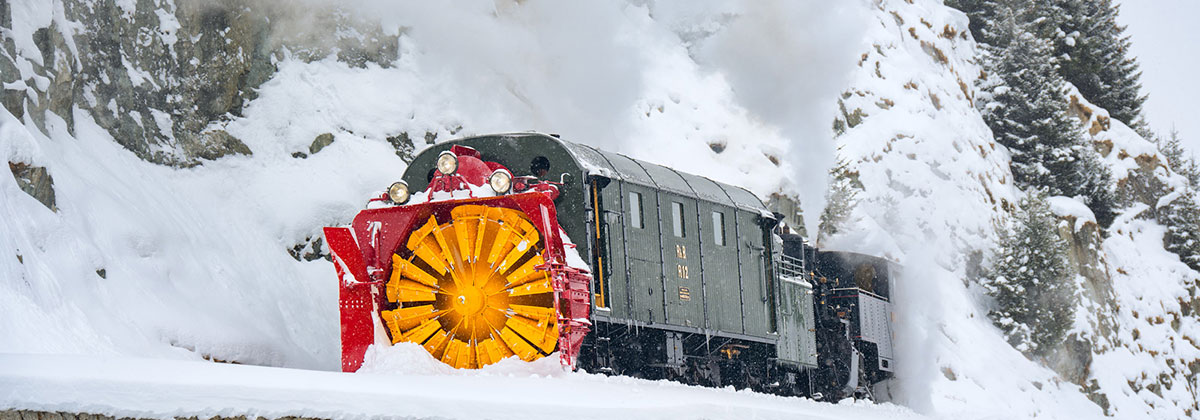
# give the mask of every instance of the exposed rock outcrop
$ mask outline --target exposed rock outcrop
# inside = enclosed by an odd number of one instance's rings
[[[1111,414],[1110,403],[1115,399],[1129,398],[1130,391],[1151,405],[1172,405],[1190,417],[1200,407],[1196,399],[1197,391],[1188,383],[1195,383],[1200,363],[1195,357],[1196,339],[1189,336],[1189,326],[1196,324],[1196,315],[1189,306],[1197,301],[1194,283],[1200,280],[1188,280],[1190,274],[1170,268],[1148,267],[1146,262],[1136,260],[1142,252],[1152,254],[1152,249],[1132,249],[1134,236],[1146,234],[1135,220],[1151,221],[1160,220],[1160,200],[1184,186],[1184,178],[1170,170],[1158,148],[1124,124],[1110,118],[1107,111],[1092,104],[1072,90],[1065,99],[1096,148],[1113,172],[1113,192],[1123,209],[1124,228],[1116,225],[1103,232],[1093,223],[1082,223],[1064,215],[1060,233],[1071,245],[1071,258],[1082,278],[1083,311],[1092,329],[1070,336],[1047,364],[1066,379],[1082,386],[1089,398]],[[1126,372],[1127,380],[1104,382],[1113,372],[1097,372],[1127,366],[1113,366],[1109,355],[1156,361],[1142,370],[1128,367],[1136,376]]]
[[[1101,229],[1094,219],[1080,220],[1077,215],[1059,215],[1059,235],[1067,242],[1069,250],[1068,255],[1075,270],[1082,278],[1081,286],[1082,304],[1090,309],[1091,318],[1087,320],[1091,326],[1091,331],[1072,333],[1050,353],[1046,363],[1068,381],[1085,387],[1090,376],[1094,353],[1111,347],[1111,338],[1115,331],[1113,318],[1117,305],[1111,277],[1108,272],[1102,245],[1103,241]]]
[[[407,132],[403,132],[397,135],[388,137],[386,140],[392,145],[397,155],[406,163],[411,163],[415,156],[415,146]]]
[[[27,114],[44,133],[47,111],[65,120],[68,130],[73,130],[73,107],[86,111],[123,146],[145,160],[166,165],[184,167],[235,154],[247,155],[252,152],[243,142],[218,129],[224,121],[241,115],[244,104],[256,97],[255,89],[276,73],[275,62],[289,54],[311,61],[332,56],[358,68],[373,63],[386,67],[398,57],[398,35],[384,35],[378,26],[366,25],[331,7],[318,13],[280,1],[255,1],[248,8],[246,2],[231,0],[140,1],[135,3],[106,0],[93,2],[61,1],[65,19],[72,27],[63,29],[58,18],[32,34],[39,57],[21,57],[12,39],[5,36],[0,53],[0,81],[8,84],[0,104],[17,117]],[[0,19],[8,29],[12,27],[7,2],[0,6]],[[23,72],[17,60],[28,60],[30,70]]]
[[[9,162],[9,168],[22,191],[30,195],[51,210],[57,212],[56,201],[53,180],[46,168],[42,167],[32,166],[28,164],[19,162]]]
[[[335,138],[332,133],[324,133],[317,136],[314,140],[309,147],[309,154],[315,154],[333,143]]]

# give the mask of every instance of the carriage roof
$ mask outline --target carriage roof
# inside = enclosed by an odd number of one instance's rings
[[[432,145],[416,156],[404,175],[404,180],[415,187],[425,185],[428,170],[433,167],[438,154],[454,145],[468,146],[480,151],[486,161],[494,161],[506,166],[518,176],[529,175],[527,166],[531,157],[544,156],[552,162],[551,179],[558,180],[559,173],[571,173],[575,176],[599,176],[645,186],[700,200],[722,204],[756,212],[769,214],[766,207],[758,197],[746,189],[692,174],[681,172],[665,166],[651,163],[578,143],[563,140],[555,136],[534,132],[485,135],[458,139]]]

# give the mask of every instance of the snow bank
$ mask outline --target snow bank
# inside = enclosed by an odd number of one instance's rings
[[[0,122],[17,150],[7,158],[49,167],[60,211],[55,214],[18,189],[13,177],[0,177],[0,192],[6,216],[0,219],[0,265],[6,274],[0,281],[0,295],[6,315],[0,319],[0,352],[99,353],[195,358],[206,357],[260,364],[328,368],[336,367],[336,291],[332,267],[323,261],[297,263],[285,250],[319,233],[320,226],[348,221],[367,192],[377,188],[369,180],[382,178],[398,159],[370,150],[379,146],[361,143],[357,158],[372,164],[334,171],[334,157],[352,149],[335,147],[320,159],[269,164],[264,160],[232,159],[189,170],[175,170],[143,162],[124,150],[84,114],[76,113],[75,138],[67,134],[61,119],[49,115],[50,135],[12,128],[20,123],[5,111]]]
[[[924,419],[906,408],[888,404],[843,403],[833,404],[724,389],[690,387],[671,382],[564,372],[552,376],[538,372],[539,363],[499,364],[489,368],[450,375],[407,369],[351,374],[197,362],[117,357],[0,354],[0,406],[18,409],[98,413],[117,417],[162,418],[225,416],[267,417],[298,416],[338,419],[367,418],[457,418],[526,419],[653,419],[657,418],[758,419]]]
[[[514,356],[479,369],[455,369],[431,356],[421,345],[413,343],[400,343],[392,346],[371,346],[365,355],[363,367],[357,373],[403,375],[448,375],[471,376],[512,376],[559,377],[574,374],[564,370],[561,364],[559,354],[555,353],[532,362],[525,362]]]

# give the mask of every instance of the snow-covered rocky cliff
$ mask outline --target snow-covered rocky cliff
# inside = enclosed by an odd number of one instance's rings
[[[826,240],[826,246],[869,251],[899,259],[907,269],[897,306],[897,340],[908,355],[896,393],[908,405],[938,412],[970,413],[986,405],[1005,413],[1073,418],[1098,413],[1130,418],[1189,418],[1197,412],[1198,323],[1196,315],[1198,274],[1162,247],[1164,229],[1153,220],[1160,199],[1182,189],[1186,181],[1168,169],[1164,155],[1151,143],[1072,90],[1065,100],[1114,174],[1114,188],[1124,207],[1110,228],[1102,229],[1084,204],[1061,196],[1052,201],[1052,209],[1060,218],[1061,235],[1068,240],[1080,287],[1080,302],[1069,337],[1050,357],[1031,361],[1006,344],[987,318],[990,300],[968,280],[979,270],[977,257],[995,248],[996,233],[1017,205],[1007,151],[998,145],[978,112],[976,80],[985,77],[964,15],[936,1],[872,1],[873,21],[855,78],[838,103],[842,114],[834,125],[845,130],[836,139],[840,155],[863,186],[852,220],[856,227]]]
[[[319,228],[349,221],[367,197],[398,177],[415,150],[455,136],[501,131],[544,130],[772,195],[796,198],[809,216],[821,212],[829,167],[840,159],[862,186],[847,225],[821,245],[885,256],[906,267],[896,286],[896,338],[900,371],[880,397],[938,417],[1187,418],[1197,413],[1199,275],[1162,248],[1163,228],[1152,220],[1162,188],[1186,182],[1168,169],[1156,147],[1082,97],[1067,98],[1111,169],[1125,206],[1111,227],[1102,230],[1086,207],[1067,198],[1054,205],[1080,275],[1081,303],[1071,338],[1049,359],[1031,360],[1008,344],[987,315],[991,301],[971,280],[1019,200],[1005,148],[995,142],[978,109],[976,80],[984,76],[965,15],[934,0],[865,0],[853,2],[630,2],[476,1],[447,6],[419,4],[207,0],[11,0],[0,4],[0,153],[15,176],[0,179],[0,352],[95,354],[209,360],[333,370],[338,366],[334,271],[321,257]]]
[[[837,102],[842,114],[834,125],[845,130],[836,138],[840,154],[863,185],[852,219],[853,227],[823,241],[827,247],[864,250],[898,260],[906,268],[896,293],[896,341],[904,361],[892,390],[893,398],[918,410],[970,417],[982,412],[1005,413],[1011,417],[1042,416],[1062,418],[1097,416],[1102,412],[1075,386],[1012,348],[988,318],[983,293],[966,281],[972,252],[990,250],[997,239],[997,229],[1015,207],[1018,192],[1013,185],[1007,150],[997,144],[976,108],[974,80],[982,74],[964,15],[935,1],[873,1],[866,48],[862,49],[854,79]]]

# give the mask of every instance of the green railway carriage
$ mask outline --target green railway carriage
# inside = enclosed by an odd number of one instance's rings
[[[427,185],[439,154],[456,145],[471,147],[486,157],[511,169],[515,176],[534,175],[533,170],[545,171],[539,178],[563,183],[556,203],[559,224],[577,246],[580,256],[590,259],[593,282],[593,332],[584,349],[595,369],[628,371],[631,359],[664,368],[664,376],[689,375],[689,360],[736,359],[744,353],[777,363],[752,367],[760,370],[813,368],[817,363],[810,284],[799,278],[780,279],[774,272],[772,230],[778,222],[759,199],[748,190],[536,132],[472,137],[432,145],[416,157],[402,178],[411,186]],[[636,348],[643,354],[629,353]]]
[[[889,297],[892,263],[865,255],[817,250],[778,227],[781,216],[746,189],[548,135],[533,132],[474,136],[431,145],[415,157],[401,178],[357,216],[351,226],[324,229],[340,279],[343,371],[355,371],[362,363],[366,348],[384,333],[394,342],[415,342],[452,367],[476,368],[513,356],[530,361],[558,352],[565,366],[610,373],[831,399],[870,394],[874,385],[891,377],[893,359]],[[583,262],[572,259],[571,246]]]

